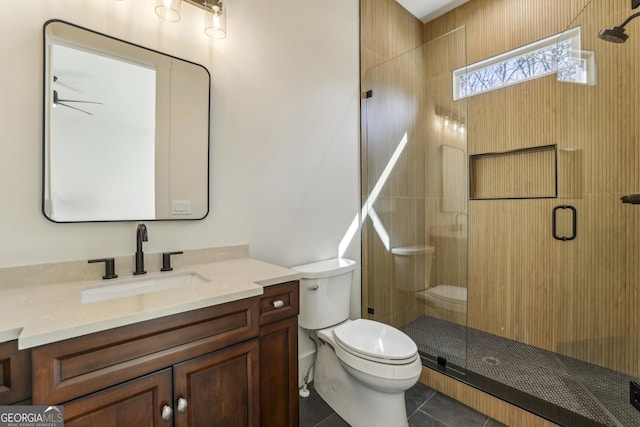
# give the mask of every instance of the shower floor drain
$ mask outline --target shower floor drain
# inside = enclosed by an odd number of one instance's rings
[[[486,356],[482,358],[482,361],[486,364],[492,366],[497,366],[501,364],[500,360],[495,357],[490,356]]]

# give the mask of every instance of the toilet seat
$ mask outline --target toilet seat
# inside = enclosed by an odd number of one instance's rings
[[[348,320],[336,326],[318,331],[318,336],[324,341],[331,345],[341,363],[355,370],[367,375],[378,378],[388,380],[404,380],[412,378],[419,374],[422,365],[420,357],[416,346],[413,354],[407,354],[406,358],[399,358],[393,359],[371,356],[354,350],[340,343],[336,337],[335,330],[346,326],[350,324],[362,320],[367,319],[360,319],[356,320]],[[375,323],[367,326],[377,329],[391,328],[403,336],[415,346],[412,340],[402,332],[390,326],[374,321],[365,321]],[[357,326],[345,329],[348,331],[357,330]],[[355,346],[352,342],[350,346]]]
[[[358,319],[340,325],[333,330],[333,335],[337,344],[346,351],[356,356],[379,363],[394,364],[408,364],[417,357],[417,347],[414,341],[401,331],[391,326],[375,321],[364,319]]]

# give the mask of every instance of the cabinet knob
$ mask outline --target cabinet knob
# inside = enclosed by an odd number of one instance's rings
[[[172,408],[168,405],[164,405],[161,412],[161,416],[164,421],[171,421],[173,413]]]
[[[178,412],[182,414],[186,412],[188,404],[188,401],[184,398],[179,398],[177,402],[177,406]]]
[[[282,300],[276,300],[272,302],[274,308],[282,308],[284,305],[284,301]]]

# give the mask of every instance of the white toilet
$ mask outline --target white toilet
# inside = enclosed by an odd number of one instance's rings
[[[391,252],[394,260],[394,277],[396,290],[412,293],[429,288],[431,285],[431,278],[433,259],[435,248],[431,246],[417,245],[392,248]]]
[[[462,287],[449,285],[439,285],[417,293],[418,297],[432,302],[445,310],[457,313],[466,313],[467,307],[467,289]]]
[[[467,288],[445,284],[432,285],[431,278],[435,248],[430,246],[416,245],[412,246],[392,248],[392,253],[394,257],[395,285],[397,289],[408,294],[412,294],[426,306],[423,314],[466,326],[467,301]]]
[[[300,284],[300,305],[299,326],[315,332],[320,340],[314,370],[314,386],[320,396],[331,406],[334,411],[353,427],[408,427],[405,405],[404,392],[418,382],[422,367],[416,344],[405,334],[397,329],[382,323],[365,319],[349,320],[350,295],[355,262],[347,259],[333,259],[292,268],[302,273]]]

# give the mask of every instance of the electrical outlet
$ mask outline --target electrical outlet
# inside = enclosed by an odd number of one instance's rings
[[[631,405],[635,407],[636,409],[640,411],[640,384],[637,383],[633,381],[630,381],[630,401]]]
[[[175,215],[187,215],[191,214],[191,201],[189,200],[184,200],[180,201],[172,201],[172,214]]]

